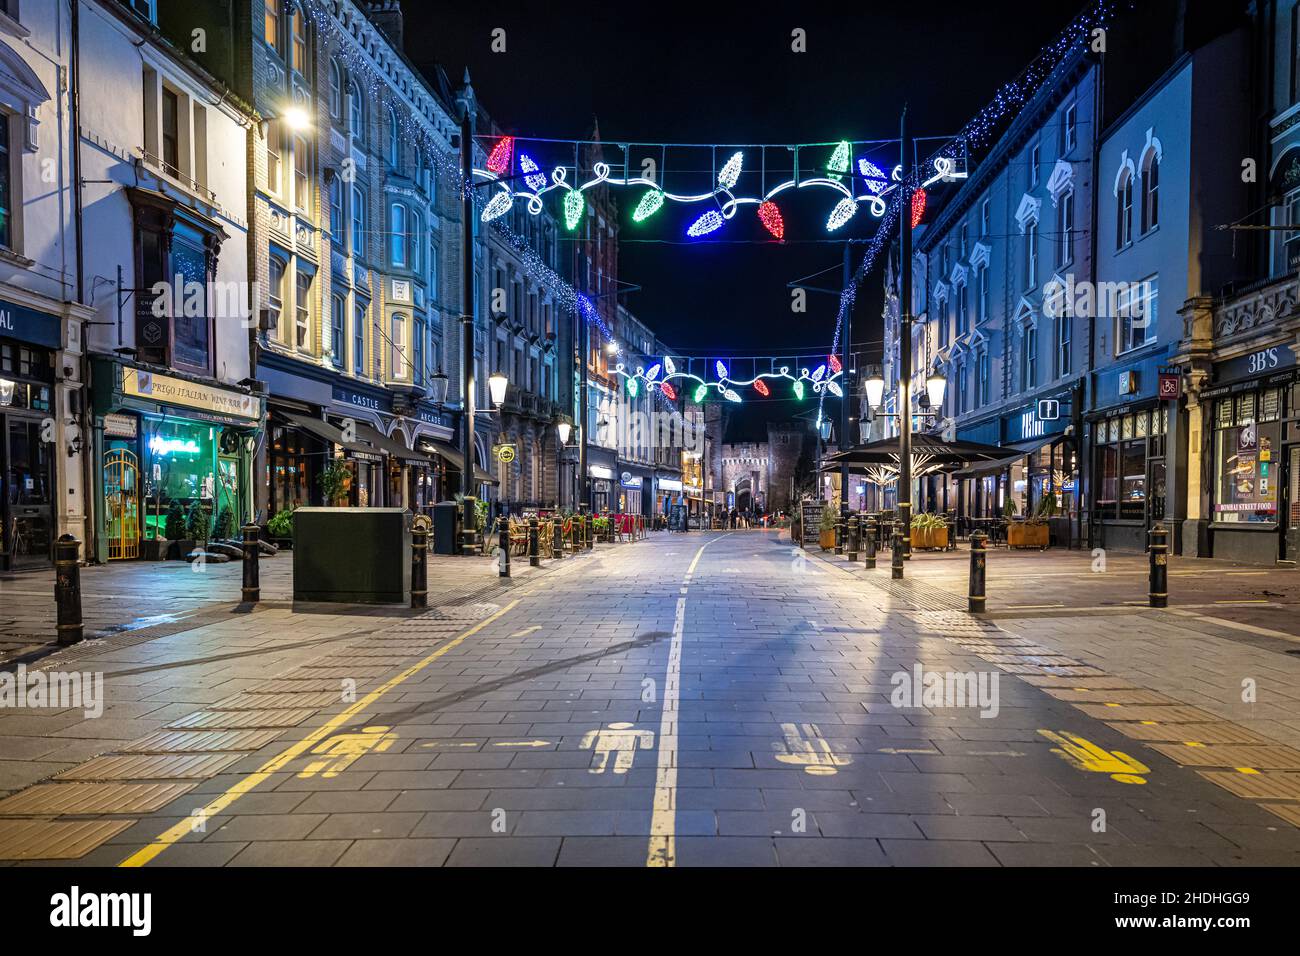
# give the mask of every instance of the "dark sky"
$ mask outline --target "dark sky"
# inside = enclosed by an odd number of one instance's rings
[[[596,118],[605,142],[786,143],[896,138],[900,108],[907,103],[915,136],[955,133],[1078,12],[1083,0],[1008,0],[990,3],[858,4],[804,3],[774,17],[757,6],[702,3],[680,8],[665,3],[567,4],[503,2],[458,5],[406,0],[406,51],[417,65],[441,63],[455,83],[468,65],[478,98],[501,126],[521,137],[586,138]],[[817,284],[838,288],[843,243],[829,240],[823,226],[834,197],[823,189],[784,202],[790,237],[809,241],[763,244],[682,243],[684,229],[698,212],[667,208],[644,225],[629,227],[636,194],[623,190],[619,278],[643,287],[623,299],[627,306],[673,347],[719,354],[762,354],[830,347],[837,299],[830,295],[810,295],[807,314],[792,315],[787,282],[830,268]],[[870,355],[880,342],[880,273],[867,279],[854,319],[854,348]],[[763,235],[748,206],[718,235],[759,240]],[[877,221],[860,213],[836,238],[870,238]],[[807,53],[791,53],[791,30],[806,30]],[[506,53],[492,53],[490,45],[494,27],[506,30]],[[791,414],[780,402],[767,417]]]

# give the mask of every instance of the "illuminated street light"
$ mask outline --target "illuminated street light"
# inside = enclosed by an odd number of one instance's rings
[[[879,368],[873,366],[864,383],[868,406],[873,409],[879,407],[882,403],[885,384],[884,378]]]
[[[508,383],[508,377],[503,373],[499,371],[489,376],[488,382],[490,394],[493,404],[498,407],[504,404]]]

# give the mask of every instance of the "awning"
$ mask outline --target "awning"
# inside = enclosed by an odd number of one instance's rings
[[[1004,449],[1008,454],[1003,458],[992,461],[978,462],[950,473],[952,477],[958,478],[998,472],[1006,469],[1045,446],[1061,440],[1065,440],[1069,437],[1060,433],[1007,445]]]
[[[376,429],[362,422],[355,422],[358,436],[362,438],[377,449],[400,460],[423,463],[428,465],[428,456],[420,451],[409,449],[397,441],[384,435]]]
[[[373,446],[357,442],[346,442],[341,429],[329,422],[307,416],[292,413],[278,409],[273,409],[273,416],[284,420],[287,424],[306,431],[322,440],[339,446],[346,450],[370,459],[377,459],[379,450]]]
[[[463,472],[464,466],[464,460],[459,450],[450,444],[437,439],[423,437],[417,443],[421,450],[431,455],[436,454],[457,470]],[[499,481],[482,468],[476,465],[474,469],[475,480],[479,483],[498,485]]]

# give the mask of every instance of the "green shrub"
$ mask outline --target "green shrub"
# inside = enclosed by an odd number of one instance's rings
[[[186,537],[196,541],[208,541],[211,525],[211,507],[196,499],[191,505],[186,521]]]
[[[186,521],[184,512],[179,501],[173,500],[170,504],[165,521],[164,532],[165,537],[170,540],[181,540],[186,538]]]
[[[218,540],[228,540],[234,536],[235,528],[235,522],[233,512],[229,506],[223,506],[218,513],[215,525],[214,538]]]
[[[292,538],[293,532],[292,511],[286,509],[278,512],[268,521],[267,529],[271,538],[284,539]]]

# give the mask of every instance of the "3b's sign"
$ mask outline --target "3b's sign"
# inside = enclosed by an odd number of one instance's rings
[[[1161,367],[1158,374],[1158,397],[1162,400],[1178,400],[1181,396],[1181,369],[1174,367]]]

